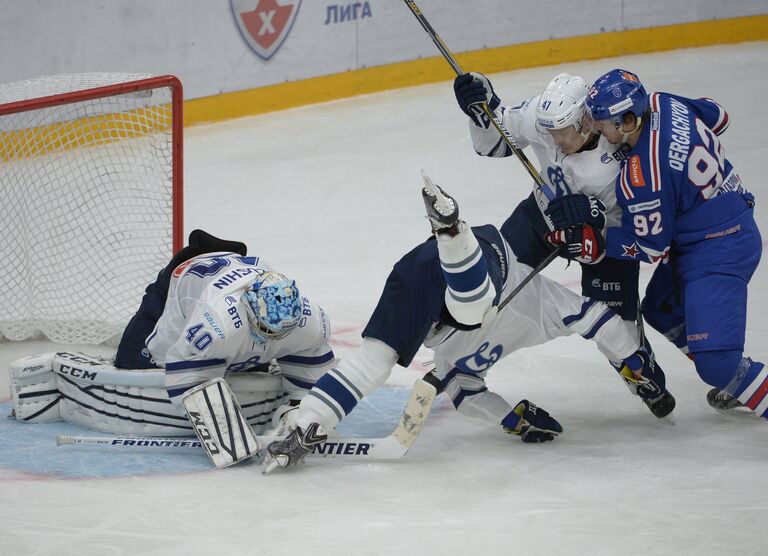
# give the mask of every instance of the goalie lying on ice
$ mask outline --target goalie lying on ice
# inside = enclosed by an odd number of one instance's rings
[[[139,309],[126,328],[116,354],[115,365],[106,360],[64,352],[28,358],[11,364],[11,386],[15,418],[35,423],[62,419],[105,432],[152,435],[188,435],[194,427],[200,437],[200,399],[208,406],[214,397],[223,411],[208,411],[208,430],[228,430],[227,424],[216,421],[239,416],[261,433],[271,422],[274,412],[288,415],[319,378],[334,365],[335,357],[328,343],[331,331],[326,313],[308,297],[300,295],[295,282],[276,272],[259,257],[247,256],[245,244],[221,240],[197,229],[190,234],[189,245],[180,251],[147,288]],[[210,449],[209,453],[217,466],[228,465],[253,454],[246,449],[219,461]],[[243,411],[232,398],[228,384],[239,400]],[[216,382],[226,376],[227,383]]]

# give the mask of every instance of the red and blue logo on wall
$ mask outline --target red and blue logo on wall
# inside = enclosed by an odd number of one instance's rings
[[[233,15],[238,28],[243,38],[253,52],[265,61],[269,60],[281,47],[292,27],[300,8],[301,0],[230,0]]]

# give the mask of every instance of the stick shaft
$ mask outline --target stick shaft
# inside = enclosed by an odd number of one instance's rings
[[[457,75],[463,74],[464,72],[455,58],[444,42],[428,21],[419,8],[413,0],[404,0],[406,4],[432,40],[438,49],[451,66]]]
[[[498,305],[498,311],[504,308],[522,289],[526,285],[558,256],[564,247],[561,245],[554,250],[533,269],[531,273],[526,276],[504,300]]]
[[[544,182],[539,173],[516,142],[502,120],[492,112],[486,103],[481,103],[482,110],[505,142],[523,165],[536,184],[550,201],[555,198],[555,194],[548,185]],[[434,29],[416,4],[414,0],[403,0],[435,44],[440,52],[456,73],[461,76],[464,72],[447,46]]]
[[[433,385],[419,379],[415,383],[398,424],[393,433],[386,437],[366,438],[351,437],[341,438],[331,438],[316,447],[307,457],[312,458],[379,459],[398,459],[406,453],[420,433],[424,423],[429,414],[437,392]],[[92,436],[58,435],[56,445],[79,445],[96,446],[104,448],[115,447],[144,450],[149,449],[187,449],[202,450],[204,445],[196,438],[164,438],[109,436]],[[262,449],[281,438],[273,436],[257,436],[256,440]]]

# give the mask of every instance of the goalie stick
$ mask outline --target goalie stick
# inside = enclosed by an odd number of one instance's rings
[[[415,383],[397,426],[389,436],[377,438],[351,437],[330,438],[325,442],[317,445],[307,457],[313,459],[341,459],[350,461],[379,459],[384,460],[399,459],[405,455],[419,435],[437,394],[435,387],[424,380],[419,378]],[[112,447],[116,446],[133,449],[174,448],[203,450],[203,445],[197,438],[165,438],[105,436],[87,436],[57,435],[57,445],[80,445],[104,447]],[[256,436],[261,451],[271,443],[282,438],[271,436]]]

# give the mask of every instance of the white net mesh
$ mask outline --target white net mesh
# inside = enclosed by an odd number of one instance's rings
[[[172,255],[172,190],[173,170],[171,87],[109,95],[91,100],[76,99],[48,108],[29,109],[9,114],[7,103],[134,81],[150,76],[113,74],[59,75],[0,86],[0,193],[2,197],[2,220],[0,284],[0,339],[22,340],[41,333],[55,341],[67,343],[98,343],[117,338],[138,306],[145,286],[150,283]]]

